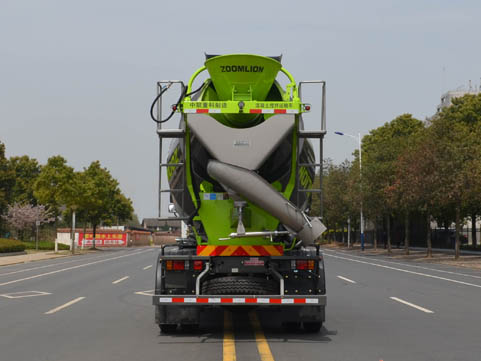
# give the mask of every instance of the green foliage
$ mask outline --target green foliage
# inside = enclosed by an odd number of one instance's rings
[[[359,208],[359,184],[353,180],[351,163],[346,161],[339,165],[335,165],[330,160],[324,163],[323,185],[322,183],[323,195],[323,220],[329,228],[336,228],[337,225],[342,226],[346,224],[349,216],[354,220]],[[318,202],[313,202],[312,207],[313,212],[317,212]],[[358,167],[356,172],[359,173]]]
[[[38,244],[38,250],[54,250],[55,248],[55,242],[45,241],[39,241]],[[25,247],[25,249],[36,249],[36,242],[34,241],[32,242],[22,242]],[[69,250],[70,246],[60,243],[58,243],[58,250]]]
[[[34,195],[34,185],[40,173],[40,167],[36,159],[30,158],[25,155],[18,157],[11,157],[9,160],[9,168],[14,172],[15,182],[12,191],[12,196],[11,203],[26,203],[36,205],[37,201]]]
[[[15,175],[9,166],[7,160],[5,156],[5,148],[4,144],[0,142],[0,217],[1,215],[5,214],[7,207],[10,202],[11,198],[12,189],[15,183]],[[1,217],[0,218],[0,233],[4,227],[4,223]]]
[[[54,156],[49,158],[46,165],[42,166],[38,177],[34,184],[34,195],[38,202],[47,206],[58,216],[60,213],[60,207],[67,204],[70,199],[72,192],[72,186],[74,183],[74,172],[73,168],[67,165],[67,161],[62,156]]]
[[[24,251],[26,247],[25,246],[22,242],[12,239],[8,239],[0,238],[0,253],[19,252],[20,252]]]
[[[81,174],[81,192],[82,196],[80,200],[79,207],[84,212],[86,218],[92,225],[94,229],[101,223],[111,223],[117,220],[121,221],[125,221],[132,218],[133,211],[132,202],[121,193],[118,182],[114,179],[106,168],[102,168],[99,162],[97,161],[91,163],[89,167]]]
[[[399,203],[395,201],[395,197],[390,194],[391,190],[396,181],[397,161],[400,155],[410,147],[418,135],[424,128],[423,124],[420,120],[413,118],[411,114],[403,114],[392,121],[382,126],[371,131],[370,134],[363,138],[362,151],[362,163],[363,171],[362,175],[363,187],[363,200],[366,205],[366,214],[372,218],[375,218],[395,212]]]

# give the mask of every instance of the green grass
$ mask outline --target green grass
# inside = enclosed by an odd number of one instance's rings
[[[41,250],[54,250],[55,248],[55,243],[50,241],[39,241],[38,244],[38,249]],[[31,242],[23,242],[24,246],[25,245],[26,249],[36,249],[36,245],[35,241]],[[69,246],[64,244],[58,243],[58,250],[69,250],[70,248]]]
[[[12,239],[8,239],[0,238],[0,253],[20,252],[24,251],[26,247],[25,244],[20,241]]]

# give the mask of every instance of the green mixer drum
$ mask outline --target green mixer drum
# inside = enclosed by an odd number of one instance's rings
[[[271,58],[256,55],[238,54],[228,55],[218,56],[208,59],[205,64],[218,95],[219,100],[257,100],[261,101],[265,100],[268,93],[273,84],[276,77],[282,66],[279,62]]]
[[[255,55],[241,54],[215,56],[208,59],[205,63],[216,92],[215,100],[249,101],[251,100],[264,101],[268,95],[270,90],[274,83],[276,77],[282,66],[280,62],[272,58]],[[263,120],[262,115],[246,114],[226,114],[219,116],[213,116],[218,120],[227,125],[240,128],[254,126]]]

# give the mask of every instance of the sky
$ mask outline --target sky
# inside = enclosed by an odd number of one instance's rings
[[[157,216],[158,160],[158,139],[148,111],[155,94],[156,80],[179,79],[187,82],[191,74],[204,63],[204,54],[252,53],[262,55],[283,55],[282,65],[298,80],[325,80],[327,84],[327,133],[323,154],[338,163],[350,158],[357,145],[353,139],[334,135],[334,130],[352,134],[364,134],[404,113],[410,113],[422,120],[434,113],[443,92],[467,85],[469,80],[479,87],[481,72],[481,49],[479,45],[481,6],[479,1],[422,0],[306,1],[183,1],[1,0],[0,5],[0,141],[6,145],[7,156],[27,155],[44,164],[50,156],[61,154],[78,171],[98,159],[120,183],[122,190],[133,202],[135,210],[140,219]],[[312,87],[304,93],[305,101],[313,103],[313,109],[306,119],[306,128],[314,129],[319,123],[319,89]],[[171,104],[177,95],[172,87],[172,93],[165,104]],[[177,125],[175,119],[168,123],[171,128]]]

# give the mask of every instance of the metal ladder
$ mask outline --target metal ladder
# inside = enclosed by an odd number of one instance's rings
[[[182,129],[162,129],[162,123],[157,123],[157,129],[156,131],[159,137],[159,177],[158,210],[158,221],[184,221],[189,219],[189,217],[162,217],[162,193],[181,193],[181,206],[184,210],[184,194],[186,186],[186,179],[185,140],[185,131]],[[183,139],[182,146],[182,159],[180,163],[163,163],[163,155],[162,148],[164,139],[176,139],[174,138]],[[170,189],[169,187],[163,188],[163,184],[162,179],[163,169],[169,167],[183,167],[182,182],[182,188],[174,189]],[[163,84],[169,84],[167,86],[174,84],[180,84],[182,93],[184,92],[185,86],[183,82],[179,80],[163,80],[157,82],[157,95],[159,95],[163,88]],[[157,102],[157,119],[161,121],[162,115],[162,96],[160,96]]]
[[[323,141],[324,137],[327,132],[326,127],[326,82],[314,80],[312,81],[303,81],[299,82],[298,89],[299,98],[302,100],[302,92],[301,94],[302,84],[322,84],[321,113],[321,122],[319,130],[304,130],[298,129],[299,138],[310,139],[319,139],[319,163],[300,163],[300,156],[299,141],[297,142],[296,157],[297,155],[296,168],[296,178],[297,198],[297,203],[299,206],[299,195],[301,192],[314,194],[315,193],[319,193],[320,203],[320,212],[319,216],[322,220],[323,210],[322,202],[323,204],[322,184],[323,162]],[[314,168],[314,171],[319,168],[319,188],[303,189],[299,189],[299,171],[300,167],[307,167]]]

